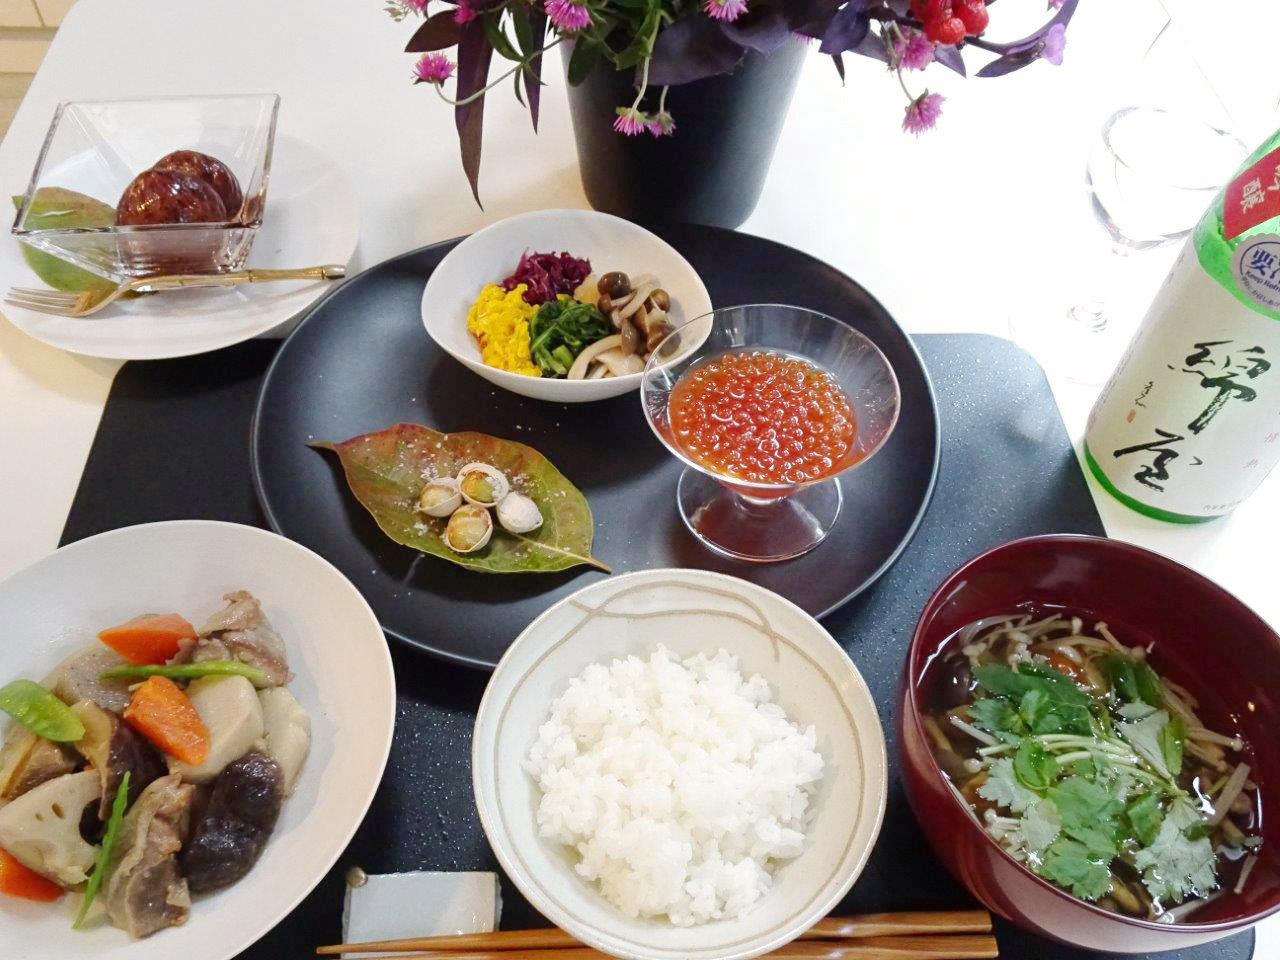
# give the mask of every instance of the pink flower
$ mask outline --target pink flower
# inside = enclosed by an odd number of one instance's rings
[[[414,69],[414,83],[427,83],[441,85],[454,73],[455,66],[442,52],[425,53],[416,63]]]
[[[616,111],[617,117],[613,124],[613,128],[616,132],[629,136],[636,136],[647,131],[649,127],[650,120],[646,113],[634,107],[618,107]]]
[[[427,4],[428,0],[399,0],[400,5],[405,11],[421,14],[424,10]]]
[[[454,22],[461,25],[471,21],[478,15],[467,0],[459,0],[453,15]]]
[[[926,92],[910,103],[906,109],[902,126],[903,130],[917,135],[934,127],[942,111],[941,105],[944,100],[944,96]]]
[[[552,23],[560,30],[564,32],[576,32],[586,28],[591,24],[591,15],[586,6],[573,0],[546,0],[545,6],[547,14]]]
[[[1058,23],[1050,27],[1044,35],[1042,53],[1042,57],[1053,65],[1058,66],[1062,65],[1066,39],[1066,28],[1064,24]]]
[[[934,44],[924,34],[913,31],[906,31],[904,36],[899,40],[895,42],[895,55],[901,67],[908,69],[923,70],[934,61]]]
[[[707,15],[722,22],[733,22],[746,12],[748,8],[747,0],[706,0],[704,10]]]
[[[656,137],[673,135],[676,129],[676,124],[671,114],[665,110],[660,110],[649,119],[646,125],[648,132]]]

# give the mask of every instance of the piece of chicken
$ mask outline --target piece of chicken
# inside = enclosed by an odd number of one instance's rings
[[[259,601],[245,590],[224,595],[227,606],[213,615],[204,626],[194,643],[187,643],[172,662],[198,662],[212,660],[237,660],[263,670],[268,681],[258,687],[282,686],[293,678],[288,666],[284,642],[263,614]]]
[[[196,787],[182,783],[179,775],[171,774],[153,781],[128,811],[122,823],[115,845],[120,854],[105,883],[105,901],[110,921],[136,938],[146,937],[164,928],[185,923],[191,903],[189,889],[176,860],[188,831],[191,804]]]

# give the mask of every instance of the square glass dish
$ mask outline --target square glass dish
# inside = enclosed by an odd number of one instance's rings
[[[22,244],[116,283],[162,274],[208,274],[241,269],[262,221],[280,102],[278,94],[255,95],[187,96],[128,100],[63,102],[57,109],[11,231]],[[194,150],[222,161],[233,172],[244,196],[239,208],[217,222],[159,223],[131,226],[116,226],[115,211],[122,194],[135,177],[173,151]]]

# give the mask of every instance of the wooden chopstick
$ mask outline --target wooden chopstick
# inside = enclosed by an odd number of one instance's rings
[[[826,941],[795,942],[766,955],[773,960],[992,960],[998,956],[998,948],[994,937],[989,934],[959,934],[955,935],[934,935],[871,937],[842,942]],[[508,950],[483,950],[479,951],[431,951],[415,953],[379,954],[369,960],[511,960],[512,953]],[[538,949],[526,955],[529,960],[614,960],[610,955],[587,947]]]
[[[800,936],[799,940],[853,939],[893,936],[987,933],[992,929],[990,914],[982,910],[964,911],[907,912],[874,914],[842,918],[824,918]],[[320,955],[409,951],[498,952],[518,950],[581,949],[583,945],[569,934],[558,928],[539,929],[390,940],[320,946],[316,952]],[[538,960],[556,960],[552,957],[539,955]]]

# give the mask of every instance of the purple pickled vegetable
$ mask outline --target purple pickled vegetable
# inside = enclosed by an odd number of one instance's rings
[[[526,253],[521,258],[515,272],[501,283],[502,290],[509,292],[522,282],[527,288],[523,295],[524,301],[531,305],[539,305],[552,300],[559,294],[572,294],[591,272],[591,265],[588,259],[574,257],[566,252],[556,253]]]

